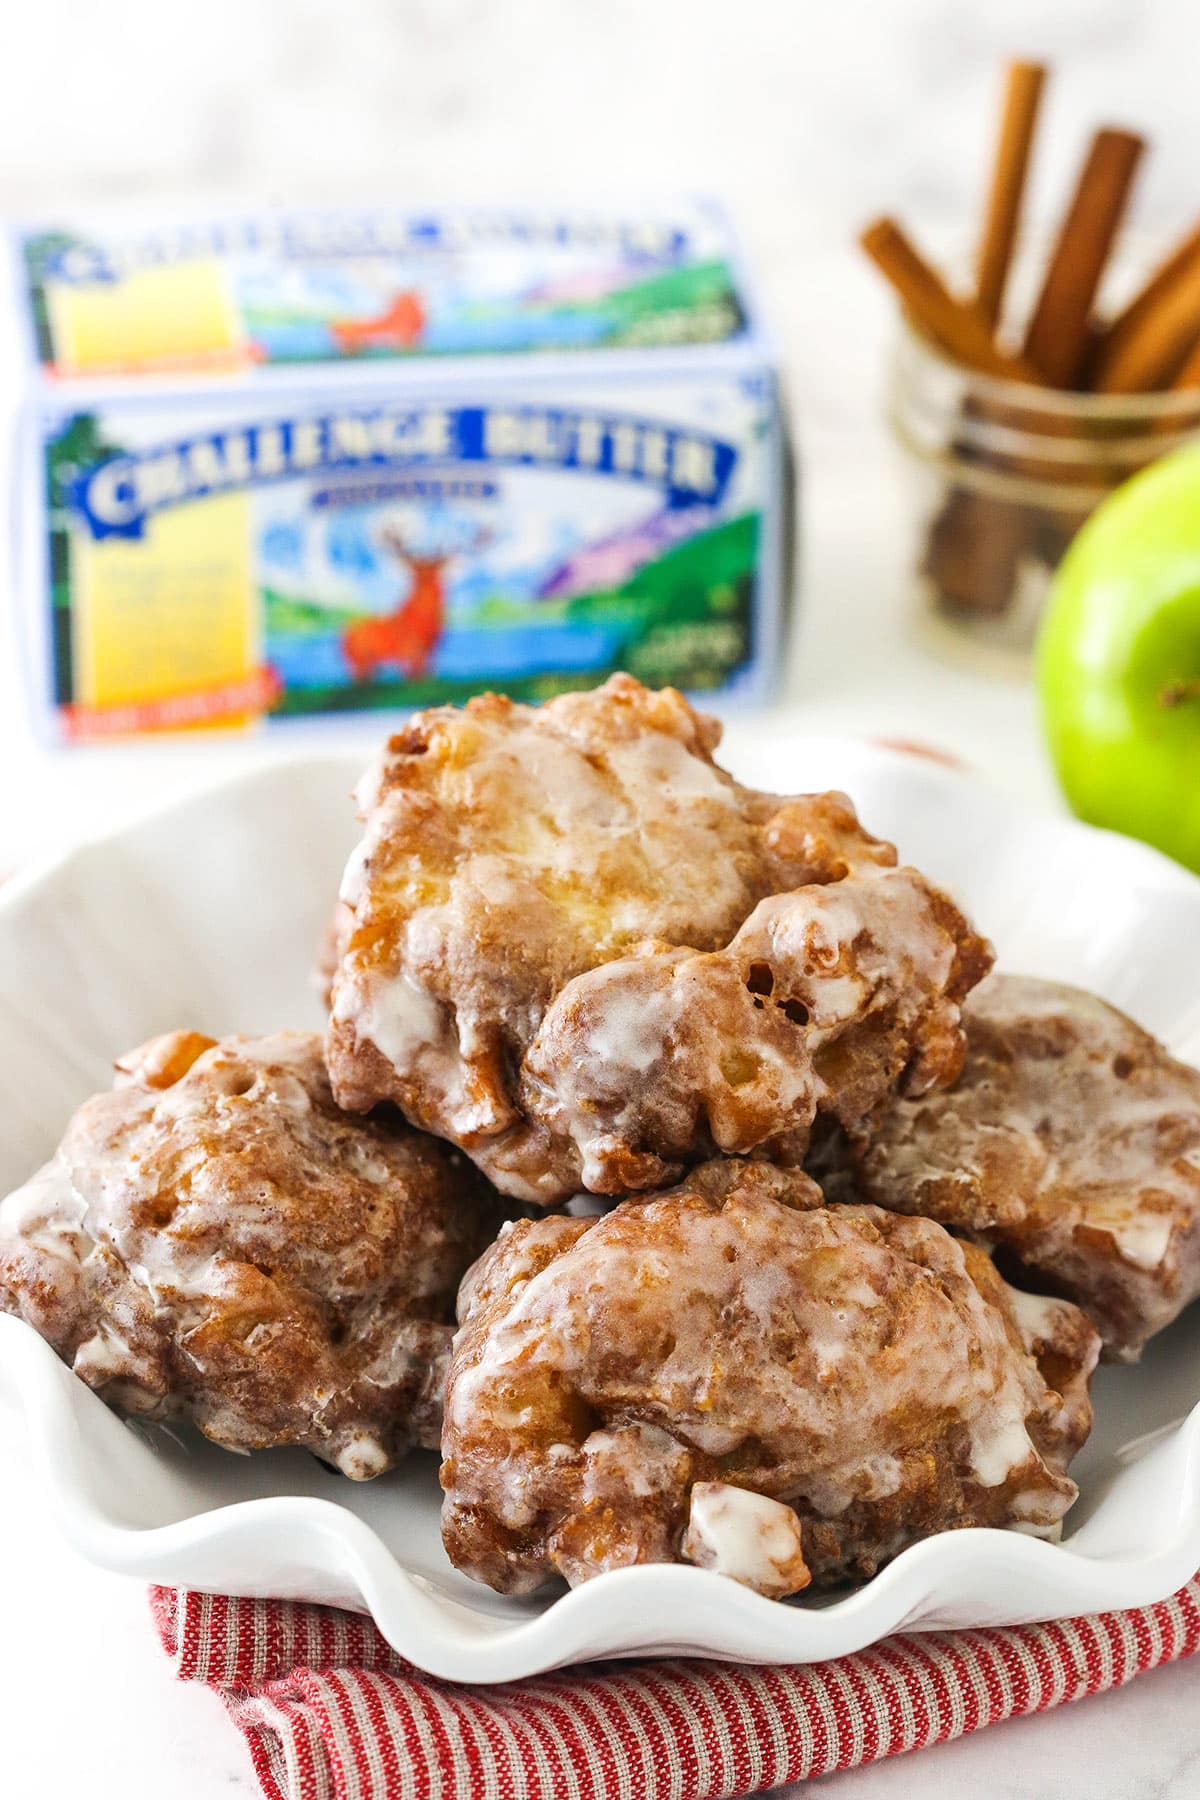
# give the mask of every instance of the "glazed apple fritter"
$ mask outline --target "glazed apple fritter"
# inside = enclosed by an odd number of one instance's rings
[[[861,828],[849,801],[839,793],[783,798],[741,787],[711,759],[721,729],[672,690],[653,692],[620,675],[598,690],[530,708],[493,695],[420,714],[392,740],[358,792],[366,833],[344,876],[326,1056],[336,1099],[352,1111],[394,1100],[414,1124],[459,1144],[504,1193],[549,1206],[581,1189],[616,1195],[662,1187],[715,1150],[799,1161],[818,1110],[851,1124],[898,1082],[914,1093],[952,1081],[962,1062],[959,1002],[990,965],[991,953],[947,897]]]
[[[503,1215],[498,1200],[465,1158],[395,1119],[349,1119],[334,1107],[316,1034],[294,1033],[222,1041],[177,1031],[121,1059],[116,1089],[89,1100],[74,1114],[55,1158],[0,1205],[0,1306],[25,1318],[102,1397],[123,1411],[164,1419],[189,1416],[216,1443],[236,1450],[288,1444],[305,1446],[355,1479],[379,1474],[414,1444],[436,1449],[458,1278],[496,1232]]]
[[[910,1543],[946,1528],[990,1524],[1053,1536],[1077,1492],[1065,1469],[1091,1427],[1088,1379],[1099,1349],[1095,1330],[1069,1302],[1020,1294],[1003,1283],[986,1254],[931,1223],[860,1205],[824,1206],[819,1188],[800,1172],[729,1159],[699,1167],[674,1191],[620,1204],[600,1220],[555,1216],[512,1224],[464,1283],[443,1431],[444,1545],[457,1567],[500,1591],[530,1591],[558,1574],[572,1584],[629,1564],[689,1559],[773,1596],[868,1576]]]
[[[879,1206],[930,1217],[993,1248],[1018,1274],[1074,1300],[1096,1320],[1110,1358],[1130,1360],[1200,1292],[1200,1071],[1177,1062],[1151,1036],[1114,1008],[1078,989],[1031,978],[993,974],[970,998],[964,1011],[968,1050],[962,1077],[946,1093],[888,1100],[874,1116],[850,1127],[851,1184]]]

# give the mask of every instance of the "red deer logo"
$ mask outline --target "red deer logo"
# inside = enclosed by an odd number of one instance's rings
[[[370,320],[344,319],[331,321],[330,329],[338,349],[345,354],[354,355],[372,349],[411,350],[419,340],[426,324],[426,314],[420,294],[414,290],[396,293],[382,313]]]
[[[400,606],[388,614],[368,616],[351,623],[342,634],[342,649],[356,682],[373,679],[382,665],[393,663],[407,680],[416,680],[427,674],[444,626],[446,599],[445,570],[457,552],[448,550],[433,554],[413,554],[401,534],[390,528],[381,534],[381,541],[391,553],[407,567],[413,580]],[[479,532],[465,549],[474,552],[490,540],[491,533]]]

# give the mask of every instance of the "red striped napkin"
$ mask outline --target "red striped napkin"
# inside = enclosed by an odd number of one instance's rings
[[[151,1595],[156,1626],[179,1676],[215,1687],[246,1737],[263,1791],[272,1800],[535,1800],[728,1800],[951,1739],[997,1722],[1097,1694],[1200,1649],[1200,1575],[1169,1600],[1152,1606],[1032,1626],[898,1636],[864,1652],[809,1666],[766,1668],[677,1660],[593,1664],[493,1688],[466,1687],[428,1677],[396,1656],[368,1619],[320,1606],[227,1598],[156,1588]]]

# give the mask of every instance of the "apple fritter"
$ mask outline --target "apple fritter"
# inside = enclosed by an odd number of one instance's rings
[[[720,727],[671,690],[653,692],[620,675],[598,690],[530,708],[493,695],[419,714],[388,745],[358,791],[365,832],[343,879],[326,1057],[337,1101],[355,1111],[393,1100],[415,1124],[461,1145],[504,1193],[549,1206],[582,1188],[613,1195],[662,1187],[714,1151],[800,1159],[818,1111],[852,1123],[897,1083],[915,1093],[953,1080],[962,1062],[959,1003],[990,964],[991,952],[945,896],[860,826],[849,800],[835,793],[783,798],[742,787],[712,761]]]
[[[1200,1292],[1200,1072],[1175,1060],[1152,1037],[1119,1011],[1082,990],[1032,978],[995,974],[973,993],[964,1010],[968,1049],[961,1079],[945,1093],[889,1098],[872,1117],[852,1126],[848,1136],[853,1188],[881,1206],[931,1217],[993,1249],[1014,1276],[1071,1298],[1096,1320],[1109,1358],[1130,1360]]]
[[[1069,1302],[1023,1295],[1005,1285],[985,1253],[932,1223],[858,1205],[830,1206],[802,1172],[731,1159],[700,1166],[675,1190],[622,1203],[600,1219],[549,1216],[510,1225],[463,1285],[460,1329],[448,1378],[443,1446],[443,1540],[453,1563],[499,1591],[529,1591],[560,1575],[573,1585],[601,1572],[646,1562],[694,1561],[772,1596],[868,1577],[906,1546],[939,1530],[970,1525],[1007,1526],[1052,1537],[1077,1493],[1066,1466],[1091,1429],[1088,1380],[1100,1346],[1092,1326]]]
[[[287,1444],[304,1446],[356,1479],[379,1474],[413,1444],[437,1448],[455,1294],[462,1273],[494,1234],[503,1215],[499,1200],[464,1157],[394,1117],[360,1121],[338,1112],[328,1087],[318,1035],[303,1033],[223,1040],[177,1031],[120,1060],[116,1087],[79,1107],[52,1162],[0,1204],[0,1305],[29,1321],[84,1380],[121,1411],[162,1419],[189,1417],[216,1443],[237,1450]]]

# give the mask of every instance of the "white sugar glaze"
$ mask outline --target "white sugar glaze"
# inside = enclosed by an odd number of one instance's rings
[[[696,1483],[692,1490],[687,1532],[682,1546],[686,1558],[764,1594],[781,1596],[807,1585],[809,1573],[804,1562],[801,1526],[793,1509],[764,1495],[723,1483]]]

